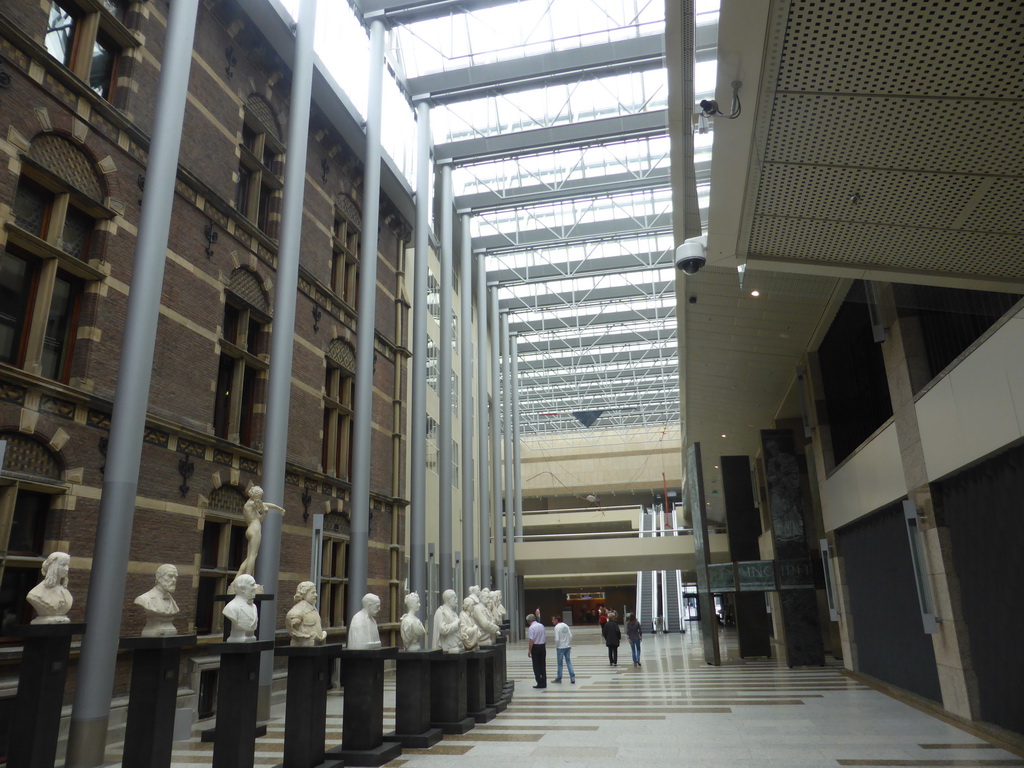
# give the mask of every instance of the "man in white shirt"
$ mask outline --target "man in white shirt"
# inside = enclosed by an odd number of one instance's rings
[[[562,683],[562,676],[563,662],[567,666],[571,684],[575,684],[575,675],[571,660],[571,651],[572,635],[570,627],[557,616],[552,616],[556,646],[557,662],[557,673],[553,682]]]
[[[535,614],[528,614],[526,618],[528,625],[528,637],[529,643],[528,656],[532,659],[533,669],[537,683],[533,688],[543,689],[547,688],[546,669],[546,632],[542,623],[536,619]]]

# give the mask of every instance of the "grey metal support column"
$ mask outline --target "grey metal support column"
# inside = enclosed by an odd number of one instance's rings
[[[87,631],[83,640],[67,754],[67,765],[82,768],[102,765],[104,760],[136,500],[167,248],[199,0],[181,0],[170,7],[156,105],[153,136],[146,170],[147,180],[136,244],[118,376],[112,412],[105,473],[90,578],[86,615]]]
[[[491,471],[488,414],[488,390],[489,358],[484,351],[488,349],[487,318],[486,259],[482,254],[478,260],[475,278],[475,298],[477,309],[477,341],[476,360],[477,384],[478,462],[480,524],[479,541],[480,585],[495,588],[492,573],[491,538],[491,490],[490,475]]]
[[[453,500],[452,409],[452,352],[453,340],[452,317],[453,267],[453,209],[452,170],[450,164],[441,167],[440,236],[440,329],[438,391],[439,397],[438,459],[439,481],[439,590],[454,589],[452,504]]]
[[[500,362],[501,358],[498,285],[491,285],[490,290],[489,310],[491,337],[490,351],[492,398],[491,407],[490,434],[492,461],[491,467],[492,471],[493,528],[495,566],[495,583],[497,588],[505,592],[504,596],[511,608],[511,596],[507,593],[508,586],[505,579],[505,563],[503,527],[502,476],[502,447],[503,443],[501,429],[501,387]]]
[[[283,507],[287,455],[288,431],[297,292],[312,84],[314,36],[316,22],[317,0],[301,0],[297,24],[282,201],[282,218],[275,285],[275,295],[267,394],[262,483],[265,500]],[[275,595],[274,606],[264,606],[258,632],[260,640],[274,640],[276,628],[276,605],[280,604],[278,585],[283,517],[275,513],[267,516],[262,525],[262,539],[255,575],[267,594]],[[273,652],[261,653],[257,709],[259,719],[270,719]]]
[[[512,420],[512,385],[509,326],[509,313],[503,310],[501,317],[501,345],[503,362],[502,366],[504,464],[505,492],[504,506],[505,516],[505,539],[509,603],[512,609],[514,633],[521,622],[523,615],[516,616],[516,612],[520,613],[517,598],[518,593],[515,575],[514,544],[514,482]]]
[[[409,515],[410,537],[409,561],[410,591],[417,593],[425,605],[430,605],[427,599],[426,550],[426,369],[427,345],[427,304],[429,247],[431,164],[430,108],[426,101],[416,104],[418,139],[417,180],[414,240],[415,250],[413,270],[412,343],[412,359],[410,505]]]
[[[462,472],[461,486],[462,508],[462,552],[463,586],[480,585],[479,565],[474,550],[474,518],[476,513],[475,494],[475,464],[473,446],[474,423],[473,394],[473,374],[474,356],[473,352],[472,299],[473,290],[470,215],[464,214],[462,218],[462,241],[460,255],[460,372],[461,407],[460,411]]]
[[[384,22],[375,18],[370,24],[370,59],[362,215],[363,215],[358,288],[358,318],[353,418],[353,443],[350,533],[349,579],[346,603],[346,624],[361,608],[361,599],[367,590],[372,436],[373,366],[375,331],[376,277],[381,164],[381,123],[384,58]]]
[[[514,334],[510,340],[511,366],[512,413],[513,458],[515,494],[514,498],[515,520],[515,542],[523,541],[522,477],[521,466],[521,446],[518,358],[518,336]]]

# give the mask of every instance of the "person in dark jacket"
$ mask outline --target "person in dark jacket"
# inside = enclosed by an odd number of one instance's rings
[[[632,614],[627,614],[626,627],[626,633],[631,647],[633,662],[635,667],[642,666],[640,659],[642,636],[642,628],[636,617]]]
[[[618,649],[621,639],[621,631],[617,621],[617,614],[613,611],[608,614],[608,619],[605,625],[604,635],[605,643],[608,649],[609,662],[611,666],[617,666],[617,661]]]

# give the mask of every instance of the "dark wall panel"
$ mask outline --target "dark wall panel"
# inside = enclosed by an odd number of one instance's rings
[[[1021,694],[1021,683],[1024,679],[1024,657],[1021,640],[1024,635],[1024,616],[1019,597],[1024,578],[1024,561],[1021,550],[1024,539],[1024,447],[1018,446],[942,483],[939,488],[945,520],[951,534],[953,565],[959,578],[964,616],[968,627],[971,657],[978,680],[982,719],[1018,733],[1024,733],[1024,698]]]
[[[849,589],[854,641],[857,648],[857,670],[936,701],[942,701],[931,636],[924,633],[922,624],[902,506],[897,504],[869,516],[837,531],[836,539],[839,552],[845,562],[845,579]]]

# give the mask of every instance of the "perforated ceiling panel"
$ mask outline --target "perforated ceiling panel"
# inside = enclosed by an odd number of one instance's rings
[[[896,271],[912,281],[914,274],[960,275],[1011,282],[1024,280],[1024,230],[1020,176],[1024,171],[1024,52],[1024,4],[1017,2],[906,2],[838,3],[807,0],[790,3],[780,50],[776,51],[774,86],[759,117],[763,147],[750,216],[749,258],[768,257]]]
[[[993,2],[922,0],[914,2],[825,2],[811,0],[790,3],[782,71],[778,83],[779,90],[874,94],[902,93],[917,96],[936,96],[1020,98],[1024,95],[1024,80],[1019,77],[1024,6],[1016,0]]]

